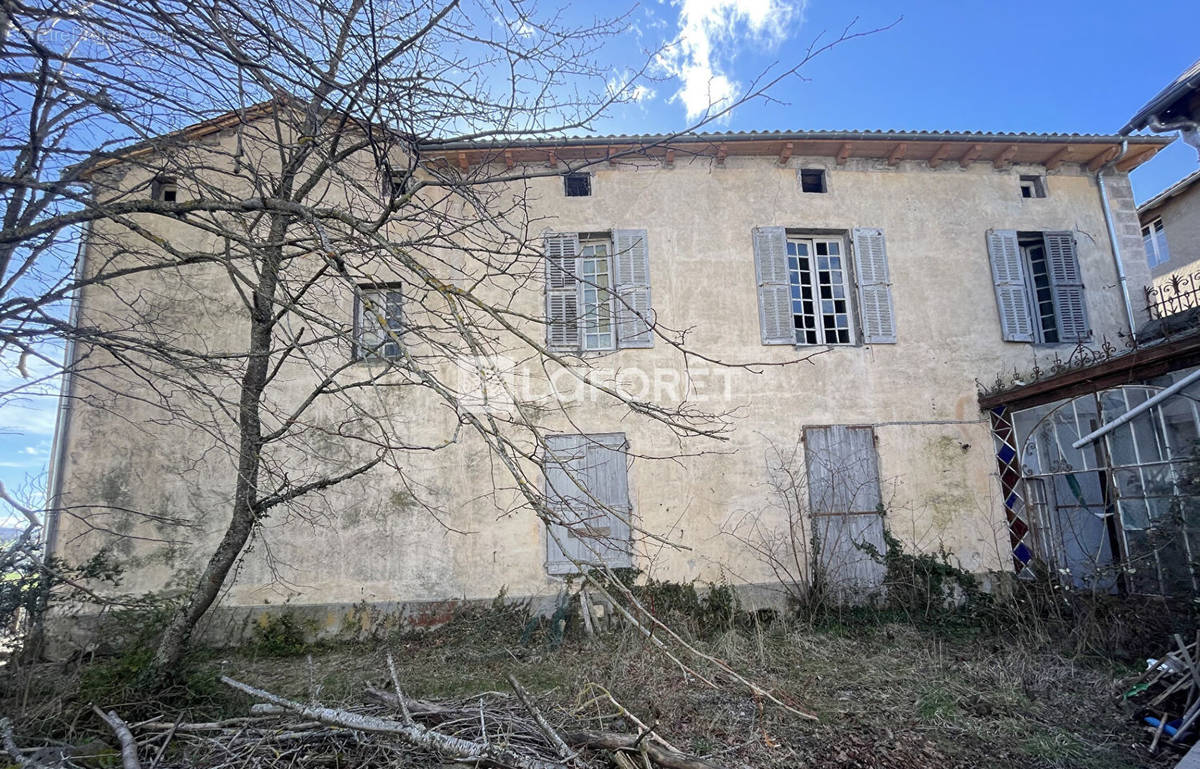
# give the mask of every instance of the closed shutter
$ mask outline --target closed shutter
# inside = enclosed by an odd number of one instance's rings
[[[548,233],[544,238],[546,269],[547,344],[550,349],[556,351],[574,351],[580,349],[580,312],[578,290],[578,273],[577,256],[579,252],[579,239],[577,233]]]
[[[1002,338],[1006,341],[1034,342],[1033,324],[1023,262],[1016,231],[1010,230],[988,230],[987,241],[995,292],[1002,328]]]
[[[1047,255],[1047,262],[1060,341],[1084,341],[1089,337],[1090,331],[1086,309],[1083,284],[1076,249],[1073,232],[1045,232],[1043,237]]]
[[[874,228],[854,228],[853,233],[854,253],[858,282],[858,293],[864,344],[869,344],[897,342],[889,271],[883,230]]]
[[[804,436],[811,513],[818,514],[877,512],[881,499],[873,429],[865,426],[831,426],[827,427],[805,427]]]
[[[791,307],[791,300],[786,248],[786,232],[784,227],[759,227],[753,229],[753,244],[758,294],[761,337],[763,344],[796,344],[796,337]]]
[[[885,565],[876,562],[861,545],[868,544],[881,554],[887,551],[883,533],[883,518],[879,511],[881,499],[877,456],[872,428],[863,426],[805,427],[804,436],[812,531],[820,548],[816,563],[826,584],[840,602],[863,603],[870,597],[870,592],[883,584]]]
[[[653,346],[653,336],[650,326],[653,321],[650,282],[647,230],[613,230],[615,255],[615,282],[617,297],[617,339],[619,348],[644,348]]]
[[[622,434],[552,436],[547,438],[548,453],[545,464],[546,494],[549,506],[566,525],[550,524],[552,536],[548,536],[547,567],[552,575],[578,572],[577,564],[606,564],[613,567],[632,566],[630,517],[632,510],[628,492],[626,438]]]

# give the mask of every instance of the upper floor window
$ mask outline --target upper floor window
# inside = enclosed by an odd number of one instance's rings
[[[153,200],[172,203],[178,201],[178,186],[175,178],[167,176],[160,176],[153,181],[151,187],[151,196]]]
[[[647,232],[643,230],[614,230],[606,233],[553,233],[545,235],[547,343],[551,350],[570,352],[653,346]]]
[[[890,280],[883,231],[875,228],[856,228],[852,231],[853,259],[848,252],[845,236],[790,231],[782,227],[757,227],[753,234],[761,332],[763,344],[818,345],[837,345],[894,343],[896,339]]]
[[[401,314],[402,298],[401,285],[396,283],[359,285],[356,296],[355,326],[354,330],[355,358],[365,360],[395,358],[401,356],[401,348],[398,339],[402,329],[402,318]]]
[[[1021,175],[1019,178],[1019,186],[1021,197],[1026,199],[1033,198],[1046,198],[1046,192],[1044,180],[1040,175]]]
[[[987,237],[993,280],[1004,340],[1041,343],[1078,342],[1089,338],[1090,332],[1083,285],[1073,232],[1020,232],[1009,230],[988,230]]]
[[[823,169],[802,169],[799,171],[801,191],[807,193],[823,193],[827,192],[826,173]]]
[[[1147,255],[1149,266],[1154,267],[1166,263],[1170,259],[1162,218],[1156,218],[1150,223],[1142,227],[1141,231]]]
[[[564,187],[565,195],[569,197],[584,196],[590,196],[592,193],[591,176],[589,173],[569,173],[564,176]]]
[[[791,299],[791,311],[797,344],[850,344],[853,338],[848,281],[848,267],[840,238],[789,238],[786,245]]]

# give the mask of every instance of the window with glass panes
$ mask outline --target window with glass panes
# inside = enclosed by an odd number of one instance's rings
[[[580,242],[579,264],[582,306],[580,329],[584,350],[615,349],[614,305],[612,291],[612,270],[611,249],[609,241],[587,240]]]
[[[790,284],[793,322],[797,344],[851,344],[853,340],[846,259],[841,238],[793,238],[789,237],[787,243],[787,258]]]
[[[1154,267],[1167,262],[1169,258],[1164,226],[1161,218],[1157,218],[1141,229],[1148,260],[1149,266]]]
[[[1055,343],[1059,341],[1056,315],[1050,273],[1045,247],[1039,236],[1036,241],[1028,244],[1022,243],[1021,250],[1030,269],[1027,277],[1029,294],[1032,299],[1035,321],[1035,331],[1038,335],[1038,341],[1045,343]]]
[[[357,315],[355,326],[355,350],[357,359],[364,360],[394,358],[402,355],[397,337],[402,331],[402,292],[399,284],[378,285],[360,286],[358,290]]]

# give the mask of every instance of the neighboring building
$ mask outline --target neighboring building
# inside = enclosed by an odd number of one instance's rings
[[[593,164],[586,174],[532,179],[530,220],[546,223],[547,284],[517,289],[513,307],[546,320],[549,343],[562,353],[606,357],[613,368],[664,372],[686,381],[684,361],[638,324],[641,311],[671,328],[690,329],[689,345],[716,360],[782,363],[800,352],[823,351],[812,366],[727,369],[728,389],[715,406],[737,410],[727,450],[653,462],[645,455],[678,453],[671,431],[594,402],[577,404],[549,447],[560,459],[544,468],[552,497],[567,515],[590,504],[564,482],[565,467],[577,469],[612,516],[601,532],[607,563],[640,567],[659,579],[772,583],[772,567],[729,528],[748,513],[763,512],[771,528],[787,526],[768,491],[768,449],[805,441],[808,506],[831,542],[838,533],[881,543],[881,502],[891,531],[912,548],[946,547],[971,571],[1029,567],[1038,556],[1068,569],[1081,561],[1045,543],[1100,509],[1104,499],[1116,468],[1086,460],[1087,479],[1039,486],[1042,521],[1035,549],[1018,460],[1039,429],[1017,417],[1015,438],[1005,400],[979,403],[978,382],[1075,358],[1086,348],[1125,347],[1148,318],[1140,296],[1150,277],[1127,173],[1167,144],[1157,137],[961,133],[793,132],[578,139],[498,147],[471,143],[439,148],[451,164],[465,168],[498,161],[539,166],[635,149],[637,164]],[[287,600],[334,616],[357,602],[417,604],[459,598],[554,595],[583,553],[565,554],[533,515],[513,516],[475,484],[474,468],[489,467],[487,447],[468,441],[415,459],[412,473],[435,491],[459,535],[435,524],[383,473],[336,488],[327,495],[339,516],[318,533],[303,522],[267,522],[268,544],[248,554],[223,606],[248,609]],[[89,510],[146,509],[184,514],[193,521],[192,548],[157,554],[149,544],[130,546],[140,565],[125,576],[128,591],[160,590],[194,567],[224,526],[206,515],[228,505],[229,473],[202,467],[207,437],[175,429],[143,401],[109,401],[96,383],[77,379],[57,475],[64,509],[54,529],[54,551],[75,560],[110,540],[89,518]],[[457,417],[434,407],[412,418],[422,401],[385,393],[417,442],[453,432]],[[1115,541],[1121,523],[1099,516],[1114,543],[1100,569],[1145,555]],[[378,321],[360,316],[358,347],[386,359]],[[87,318],[114,310],[110,294],[85,290],[79,311]],[[212,338],[230,338],[235,330],[214,303],[202,320]],[[878,578],[852,546],[826,555],[846,560],[860,582]],[[1105,400],[1103,412],[1072,416],[1071,430],[1087,431],[1121,411]],[[690,547],[677,551],[630,534],[630,520]],[[624,314],[593,287],[612,284],[639,314]],[[1039,441],[1040,473],[1066,472],[1062,460]],[[356,311],[349,299],[327,311],[350,322]],[[86,259],[102,258],[107,242],[94,234]],[[154,222],[184,239],[188,224]],[[399,293],[377,296],[386,307],[408,301]],[[273,569],[281,568],[289,588],[281,593]],[[835,481],[844,474],[855,480],[849,493]],[[1134,404],[1146,388],[1135,388],[1122,404]],[[216,131],[206,142],[233,142]]]
[[[1139,206],[1138,211],[1142,234],[1153,281],[1153,285],[1147,289],[1146,298],[1155,317],[1163,317],[1200,305],[1200,256],[1200,177],[1200,171],[1196,171]]]
[[[1178,131],[1184,142],[1200,151],[1200,60],[1194,63],[1141,108],[1120,131],[1120,135],[1129,135],[1136,131],[1147,129],[1155,133],[1169,133]]]

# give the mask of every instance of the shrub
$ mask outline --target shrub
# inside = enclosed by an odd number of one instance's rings
[[[291,610],[278,613],[265,614],[254,624],[250,647],[260,655],[271,657],[288,657],[303,654],[308,648],[308,639],[316,630],[315,623],[299,619]]]

